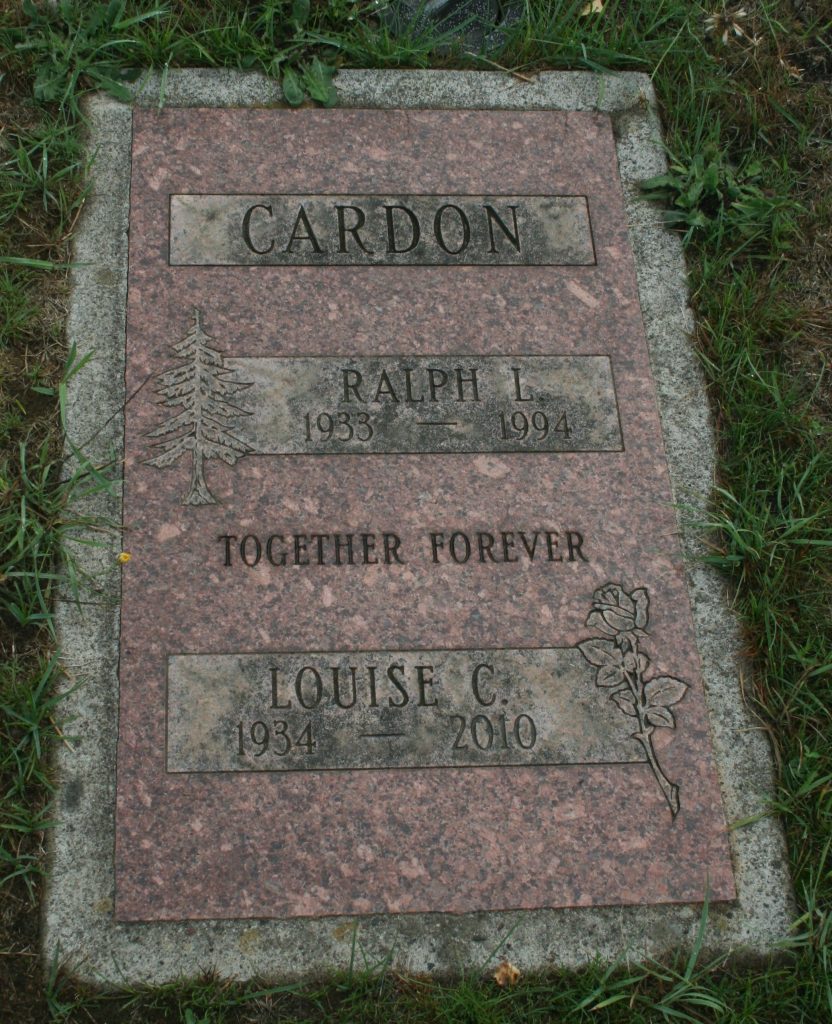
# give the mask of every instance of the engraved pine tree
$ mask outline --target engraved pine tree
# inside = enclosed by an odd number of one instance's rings
[[[250,413],[232,403],[230,399],[251,386],[251,382],[240,381],[233,370],[226,366],[222,353],[209,345],[211,338],[203,328],[201,311],[194,306],[192,326],[182,340],[173,346],[173,350],[182,361],[178,366],[159,374],[156,394],[160,396],[159,405],[173,409],[181,406],[181,410],[147,435],[164,439],[152,445],[159,453],[146,460],[147,464],[162,468],[170,466],[186,452],[192,455],[192,472],[189,491],[183,502],[187,506],[217,503],[205,482],[204,463],[206,459],[218,458],[230,465],[254,449],[229,429],[231,421]]]

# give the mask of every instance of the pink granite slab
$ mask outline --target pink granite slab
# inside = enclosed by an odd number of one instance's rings
[[[134,112],[127,331],[124,544],[132,556],[123,574],[116,848],[116,916],[121,920],[275,917],[683,902],[734,899],[734,882],[650,367],[645,342],[609,117],[592,113],[168,109]],[[682,679],[690,687],[672,708],[677,728],[655,728],[653,746],[666,777],[679,785],[680,809],[674,817],[648,763],[277,772],[168,772],[166,758],[166,671],[170,654],[570,647],[602,633],[586,624],[596,591],[610,583],[650,592],[649,626],[637,644],[651,659],[650,673]],[[154,376],[177,363],[172,349],[189,328],[191,307],[198,307],[214,343],[230,358],[452,354],[608,355],[612,360],[624,451],[395,455],[262,455],[206,464],[214,505],[182,505],[189,473],[183,458],[163,470],[149,464],[149,433],[161,422]],[[287,194],[587,195],[597,264],[577,266],[168,266],[169,195],[186,193]],[[396,532],[410,556],[404,565],[225,566],[220,535]],[[425,540],[429,532],[535,530],[580,531],[588,561],[433,564]]]

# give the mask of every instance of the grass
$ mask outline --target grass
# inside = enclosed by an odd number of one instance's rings
[[[526,0],[520,21],[488,58],[426,35],[393,38],[365,2],[188,0],[179,4],[59,2],[56,9],[0,0],[0,484],[0,1002],[9,1021],[345,1021],[640,1021],[813,1022],[832,1019],[832,643],[832,396],[828,368],[832,318],[832,90],[832,16],[823,0],[750,0],[743,5],[677,0],[609,0],[601,13],[583,14],[584,1]],[[510,990],[478,976],[445,983],[402,975],[357,958],[354,971],[312,985],[276,989],[212,979],[157,989],[101,993],[77,987],[52,964],[45,981],[37,956],[37,903],[44,866],[42,844],[50,818],[49,749],[61,740],[61,710],[52,686],[60,664],[48,610],[59,580],[54,567],[75,524],[67,510],[73,493],[105,483],[86,465],[70,481],[59,478],[62,389],[74,366],[63,342],[69,243],[85,190],[78,102],[86,89],[105,88],[119,96],[127,80],[143,67],[209,66],[257,69],[282,78],[288,99],[331,102],[330,76],[335,67],[493,67],[493,63],[526,74],[543,67],[637,69],[652,74],[663,112],[672,173],[649,187],[685,238],[697,324],[696,342],[709,382],[720,444],[720,475],[707,528],[712,559],[732,581],[754,671],[745,688],[769,729],[778,765],[776,808],[784,823],[800,912],[784,964],[747,966],[683,962],[523,978]]]

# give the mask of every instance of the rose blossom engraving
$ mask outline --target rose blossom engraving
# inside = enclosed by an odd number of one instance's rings
[[[577,646],[584,658],[597,669],[596,686],[611,689],[610,697],[623,713],[637,720],[638,728],[632,735],[643,747],[652,770],[674,818],[680,807],[678,785],[668,780],[659,764],[653,745],[652,737],[656,727],[676,728],[676,721],[670,707],[682,700],[688,688],[687,684],[671,676],[657,676],[644,680],[651,661],[639,648],[639,640],[647,636],[649,597],[646,588],[638,588],[628,593],[620,584],[608,583],[594,592],[592,609],[585,624],[603,635],[579,642]]]

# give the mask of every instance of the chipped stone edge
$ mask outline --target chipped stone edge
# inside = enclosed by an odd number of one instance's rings
[[[58,602],[56,619],[69,694],[63,705],[70,742],[57,750],[59,789],[49,841],[51,859],[42,930],[46,964],[57,958],[77,978],[106,985],[160,983],[210,970],[229,978],[298,979],[349,966],[354,953],[359,967],[388,962],[409,971],[447,973],[483,970],[498,952],[526,971],[556,967],[577,968],[592,960],[634,962],[691,948],[701,918],[702,906],[627,907],[449,914],[437,913],[313,919],[120,923],[113,921],[113,861],[118,685],[120,579],[117,554],[130,543],[115,529],[96,533],[96,546],[77,545],[78,560],[97,581],[78,602]],[[752,821],[730,832],[739,897],[737,903],[710,906],[703,954],[755,959],[777,953],[795,915],[783,833],[777,819],[767,815],[774,787],[772,757],[764,731],[746,708],[742,694],[741,636],[720,576],[698,560],[703,543],[684,523],[704,518],[716,467],[713,429],[701,369],[689,338],[693,329],[681,242],[663,228],[659,212],[638,195],[637,182],[666,168],[654,93],[647,75],[551,71],[527,83],[497,72],[359,71],[340,72],[335,82],[344,107],[598,110],[612,115],[649,348],[656,380],[666,448],[688,564],[687,572],[720,778],[729,823]],[[71,439],[98,465],[120,466],[123,445],[124,357],[131,129],[131,107],[97,94],[85,107],[94,160],[92,188],[76,238],[68,338],[90,361],[70,382],[67,413]],[[146,76],[133,87],[137,106],[260,106],[283,105],[278,84],[259,75],[213,70],[184,70]],[[120,523],[118,483],[113,493],[79,501],[78,511]]]

